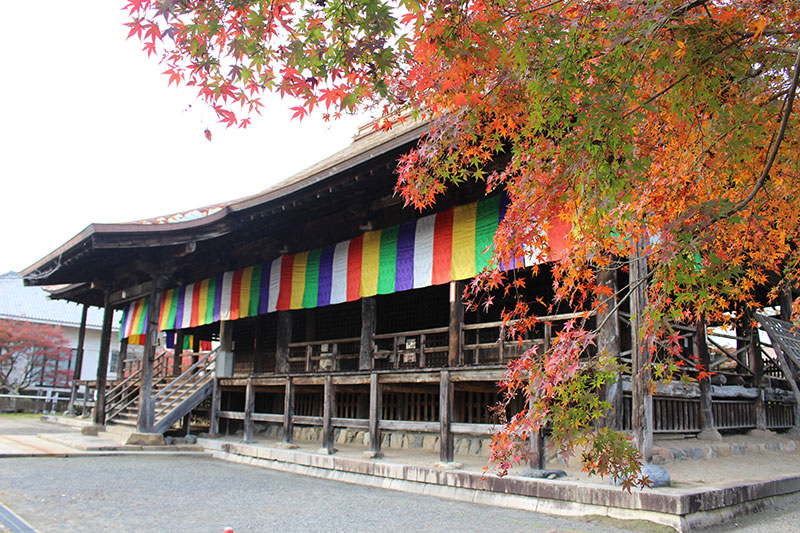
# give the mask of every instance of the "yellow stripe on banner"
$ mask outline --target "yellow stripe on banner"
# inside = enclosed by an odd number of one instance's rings
[[[159,332],[167,329],[166,325],[169,314],[170,307],[174,292],[175,292],[173,288],[164,293],[162,300],[161,308],[161,312],[159,318]]]
[[[252,277],[254,266],[251,266],[244,269],[243,268],[240,286],[239,305],[239,318],[249,317],[250,290],[252,282]]]
[[[207,324],[206,319],[207,305],[208,293],[209,279],[205,279],[201,282],[199,294],[198,319],[198,325],[203,325]]]
[[[360,297],[369,297],[377,294],[377,290],[379,275],[381,230],[363,233],[362,254],[361,276]]]
[[[477,202],[454,208],[452,242],[451,280],[457,280],[466,279],[475,276],[475,240],[476,224]]]
[[[295,254],[293,264],[291,292],[290,309],[301,309],[303,301],[306,281],[306,269],[309,251]]]

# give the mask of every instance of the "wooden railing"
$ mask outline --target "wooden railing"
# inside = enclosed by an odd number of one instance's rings
[[[139,384],[142,372],[141,365],[141,361],[139,361],[138,368],[125,378],[120,380],[116,380],[109,383],[110,388],[106,390],[105,397],[105,410],[106,414],[105,421],[107,423],[111,421],[121,413],[138,402],[139,396]],[[154,371],[153,380],[154,387],[165,382],[167,375],[167,369],[166,362],[168,358],[166,352],[162,352],[155,357],[153,364]],[[86,382],[87,391],[90,388],[90,384],[96,386],[96,381]]]
[[[198,360],[179,376],[172,380],[152,397],[154,408],[154,419],[156,423],[160,421],[178,405],[193,394],[200,388],[214,378],[216,351],[197,353]]]
[[[448,327],[441,327],[422,330],[373,335],[373,340],[375,348],[373,358],[374,369],[385,369],[434,368],[448,366]]]
[[[302,342],[289,344],[289,364],[290,372],[308,372],[354,370],[358,369],[359,347],[360,338],[346,338],[330,340]]]

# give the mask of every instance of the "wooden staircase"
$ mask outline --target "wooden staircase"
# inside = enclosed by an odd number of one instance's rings
[[[153,394],[150,399],[154,413],[154,423],[151,431],[155,433],[164,433],[188,414],[212,393],[214,383],[216,351],[198,353],[198,360],[179,376],[153,375]],[[141,375],[141,368],[109,390],[106,395],[106,424],[133,427],[137,427],[139,416],[139,390]],[[166,368],[157,359],[154,363],[154,368]]]

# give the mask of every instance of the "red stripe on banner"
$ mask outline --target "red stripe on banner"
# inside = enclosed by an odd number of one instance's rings
[[[277,304],[276,305],[277,310],[289,310],[291,306],[292,282],[294,258],[294,254],[286,254],[281,257],[281,264],[280,287]]]
[[[450,282],[452,251],[453,217],[454,211],[452,209],[436,214],[434,230],[433,257],[432,280],[433,286]]]
[[[193,293],[191,314],[190,327],[194,327],[198,326],[199,322],[199,312],[200,298],[201,282],[194,283]]]
[[[360,298],[360,290],[362,267],[363,234],[351,240],[348,250],[347,279],[347,293],[346,297],[347,301],[354,301]]]
[[[239,318],[239,313],[241,286],[241,282],[243,273],[243,269],[239,269],[234,272],[232,283],[231,300],[230,320],[235,320]]]

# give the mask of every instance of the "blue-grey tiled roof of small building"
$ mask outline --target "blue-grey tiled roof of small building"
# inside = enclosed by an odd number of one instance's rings
[[[78,304],[61,300],[49,300],[47,291],[41,287],[25,287],[22,279],[15,271],[0,275],[0,318],[72,326],[79,326],[81,318],[82,306]],[[102,309],[91,307],[87,314],[87,328],[99,329],[102,327],[103,313]],[[118,330],[119,312],[113,322],[113,329]]]

